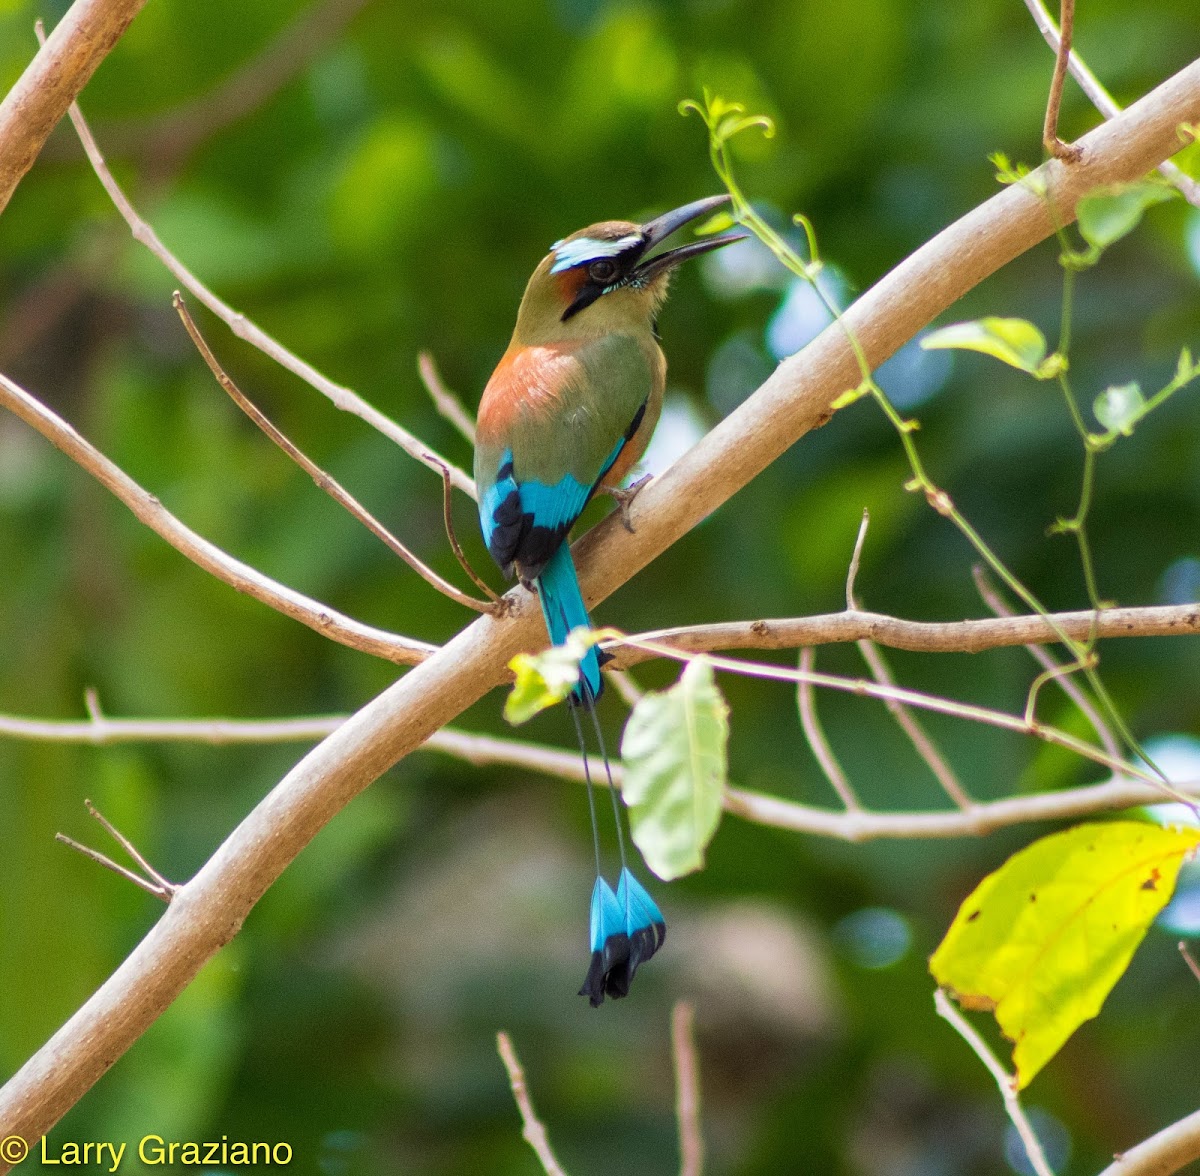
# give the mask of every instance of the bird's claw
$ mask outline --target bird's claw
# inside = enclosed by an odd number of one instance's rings
[[[652,475],[646,474],[626,488],[616,487],[608,488],[607,493],[616,501],[623,526],[631,534],[636,532],[630,519],[629,507],[642,488],[652,479]]]

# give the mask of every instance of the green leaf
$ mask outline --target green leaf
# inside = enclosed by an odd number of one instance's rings
[[[964,1008],[992,1010],[1004,1035],[1013,1041],[1018,1088],[1024,1088],[1082,1022],[1096,1016],[1152,922],[1171,897],[1182,861],[1200,845],[1200,829],[1166,829],[1145,822],[1088,823],[1038,840],[986,877],[963,904],[929,965],[938,984],[951,990]]]
[[[666,881],[702,868],[705,850],[719,825],[727,773],[728,708],[715,682],[711,664],[701,656],[689,662],[675,685],[663,692],[647,692],[637,703],[627,723],[621,744],[625,771],[623,797],[630,810],[632,837],[652,871]]]
[[[1121,386],[1111,386],[1098,396],[1094,402],[1093,411],[1098,422],[1109,431],[1122,433],[1127,436],[1132,435],[1133,427],[1145,410],[1145,400],[1138,382],[1132,382]]]
[[[601,636],[583,628],[572,630],[563,646],[553,646],[538,654],[519,653],[507,664],[516,676],[516,681],[504,704],[504,717],[510,724],[519,725],[543,710],[564,701],[579,681],[579,665],[586,652]]]
[[[1166,184],[1144,180],[1131,183],[1108,185],[1094,190],[1080,199],[1076,207],[1076,214],[1080,233],[1089,244],[1098,250],[1104,249],[1129,233],[1140,223],[1145,209],[1152,205],[1172,198],[1176,191]]]
[[[1018,369],[1039,376],[1046,358],[1046,341],[1041,331],[1027,320],[1012,318],[986,317],[982,319],[950,325],[930,333],[920,341],[923,349],[966,349],[988,354]]]

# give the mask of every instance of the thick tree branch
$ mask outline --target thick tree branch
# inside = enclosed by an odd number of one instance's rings
[[[165,508],[156,496],[150,494],[49,408],[0,373],[0,404],[30,425],[119,498],[137,518],[195,564],[223,582],[337,642],[400,664],[416,664],[438,647],[363,624],[277,582],[231,556],[187,527]]]
[[[17,185],[32,165],[49,134],[143,6],[146,0],[76,0],[0,105],[0,213],[5,208]]]
[[[508,618],[482,617],[354,715],[296,765],[232,833],[193,879],[186,883],[151,931],[112,975],[0,1091],[0,1138],[12,1132],[36,1140],[63,1115],[176,997],[212,955],[233,936],[262,894],[327,821],[384,771],[498,683],[514,653],[545,643],[540,611],[531,595],[515,588]],[[733,495],[811,429],[829,419],[833,399],[859,382],[858,367],[842,327],[833,326],[777,369],[765,384],[660,477],[646,486],[631,505],[632,535],[615,519],[606,520],[574,546],[586,600],[595,605]],[[1055,230],[1046,203],[1023,184],[1008,187],[943,231],[871,288],[844,316],[874,368],[972,287]],[[1060,218],[1071,218],[1079,197],[1096,185],[1137,178],[1177,149],[1176,127],[1200,119],[1200,61],[1184,69],[1119,116],[1083,137],[1084,160],[1068,168],[1052,159],[1038,171]]]

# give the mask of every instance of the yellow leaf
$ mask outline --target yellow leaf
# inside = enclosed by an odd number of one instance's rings
[[[1096,1016],[1152,922],[1171,897],[1181,863],[1200,845],[1200,829],[1168,829],[1142,822],[1089,823],[1041,839],[1016,854],[983,881],[966,900],[929,964],[932,975],[964,1008],[993,1010],[1001,1030],[1014,1044],[1013,1058],[1019,1088],[1025,1087],[1082,1022]]]

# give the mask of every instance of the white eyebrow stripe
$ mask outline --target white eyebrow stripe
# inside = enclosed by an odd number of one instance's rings
[[[551,250],[557,259],[549,272],[556,273],[597,259],[615,257],[632,246],[642,243],[643,239],[639,233],[612,240],[600,240],[584,237],[568,241],[558,240],[551,246]]]

